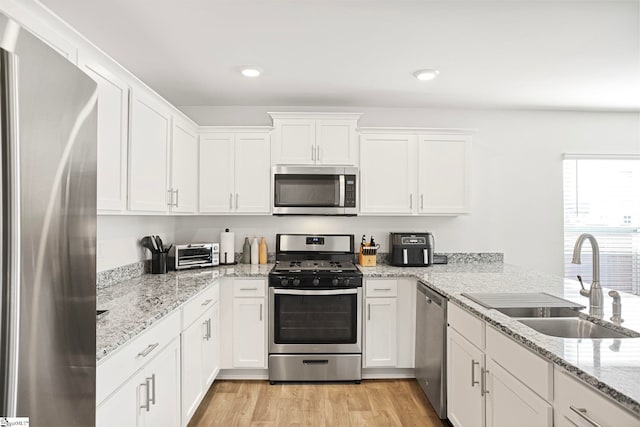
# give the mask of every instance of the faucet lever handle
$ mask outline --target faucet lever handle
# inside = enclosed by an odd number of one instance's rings
[[[590,291],[585,288],[583,282],[582,277],[581,275],[577,275],[577,278],[581,286],[580,294],[584,296],[589,297],[590,295]]]

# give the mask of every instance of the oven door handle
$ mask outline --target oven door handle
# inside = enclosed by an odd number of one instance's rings
[[[274,294],[283,295],[314,295],[312,296],[321,295],[333,295],[356,294],[358,292],[357,288],[340,289],[320,290],[307,290],[285,289],[272,289]]]

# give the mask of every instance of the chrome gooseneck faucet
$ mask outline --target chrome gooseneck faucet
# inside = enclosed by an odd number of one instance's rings
[[[590,314],[597,317],[602,317],[603,313],[603,292],[600,283],[600,261],[599,246],[594,236],[586,233],[580,235],[577,240],[574,247],[572,263],[577,264],[581,264],[581,252],[582,246],[585,240],[589,240],[592,247],[592,283],[589,290],[585,289],[580,276],[578,276],[582,287],[580,294],[589,298],[590,310]]]

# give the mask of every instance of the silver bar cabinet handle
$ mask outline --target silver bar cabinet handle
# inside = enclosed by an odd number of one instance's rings
[[[171,188],[167,190],[167,195],[168,199],[167,204],[170,208],[171,207],[173,206],[173,188],[172,190]]]
[[[207,332],[208,336],[207,340],[210,340],[212,336],[211,333],[211,319],[208,319],[207,322]]]
[[[580,417],[586,421],[591,425],[595,427],[603,427],[601,424],[594,420],[589,416],[586,408],[578,408],[571,405],[570,408],[573,412],[580,416]]]
[[[144,383],[140,385],[145,387],[145,397],[144,402],[146,402],[139,407],[142,409],[146,409],[146,412],[150,412],[149,386],[150,388],[149,379],[150,378],[146,378]]]
[[[202,324],[205,328],[205,332],[203,338],[204,340],[208,340],[208,320],[205,320]]]
[[[420,197],[420,208],[423,209],[424,209],[424,194],[421,194]]]
[[[377,291],[391,291],[391,288],[375,288],[372,290]]]
[[[239,195],[237,192],[235,195],[235,203],[236,211],[239,207]]]
[[[146,349],[139,353],[138,352],[138,356],[146,357],[148,354],[152,352],[155,348],[159,346],[159,343],[156,343],[149,345]]]
[[[367,305],[368,313],[368,320],[371,320],[371,304],[369,304]]]
[[[312,145],[311,147],[312,161],[315,161],[315,146]]]
[[[257,287],[253,287],[255,288],[240,288],[241,291],[257,291]]]
[[[179,207],[179,189],[175,189],[175,194],[176,196],[175,207]]]
[[[260,314],[259,319],[261,322],[263,318],[262,309],[263,311],[263,305],[262,303],[260,304],[259,313],[260,311],[259,316]]]
[[[471,387],[473,387],[477,384],[480,384],[480,381],[476,381],[475,378],[475,365],[480,365],[480,362],[478,362],[472,359],[471,364]]]
[[[209,304],[212,300],[213,299],[209,299],[205,300],[202,304],[201,302],[201,306],[205,306]]]
[[[486,396],[484,395],[489,394],[489,389],[488,391],[486,387],[487,385],[487,380],[486,376],[489,372],[490,371],[483,368],[481,368],[481,396]]]
[[[410,194],[410,208],[412,211],[413,207],[413,194]]]
[[[316,147],[317,152],[316,159],[317,161],[321,161],[321,159],[320,154],[321,156],[320,147],[319,145],[317,146]]]
[[[230,210],[234,209],[233,208],[233,195],[234,194],[230,193],[229,204]]]
[[[156,403],[156,384],[155,380],[156,380],[155,372],[150,379],[151,379],[152,385],[152,390],[150,403],[155,405]]]

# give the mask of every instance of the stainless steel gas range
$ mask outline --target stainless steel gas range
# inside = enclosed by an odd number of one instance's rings
[[[362,274],[354,264],[354,235],[317,235],[277,234],[276,239],[276,265],[269,274],[269,378],[272,383],[280,381],[360,381],[362,360]]]

